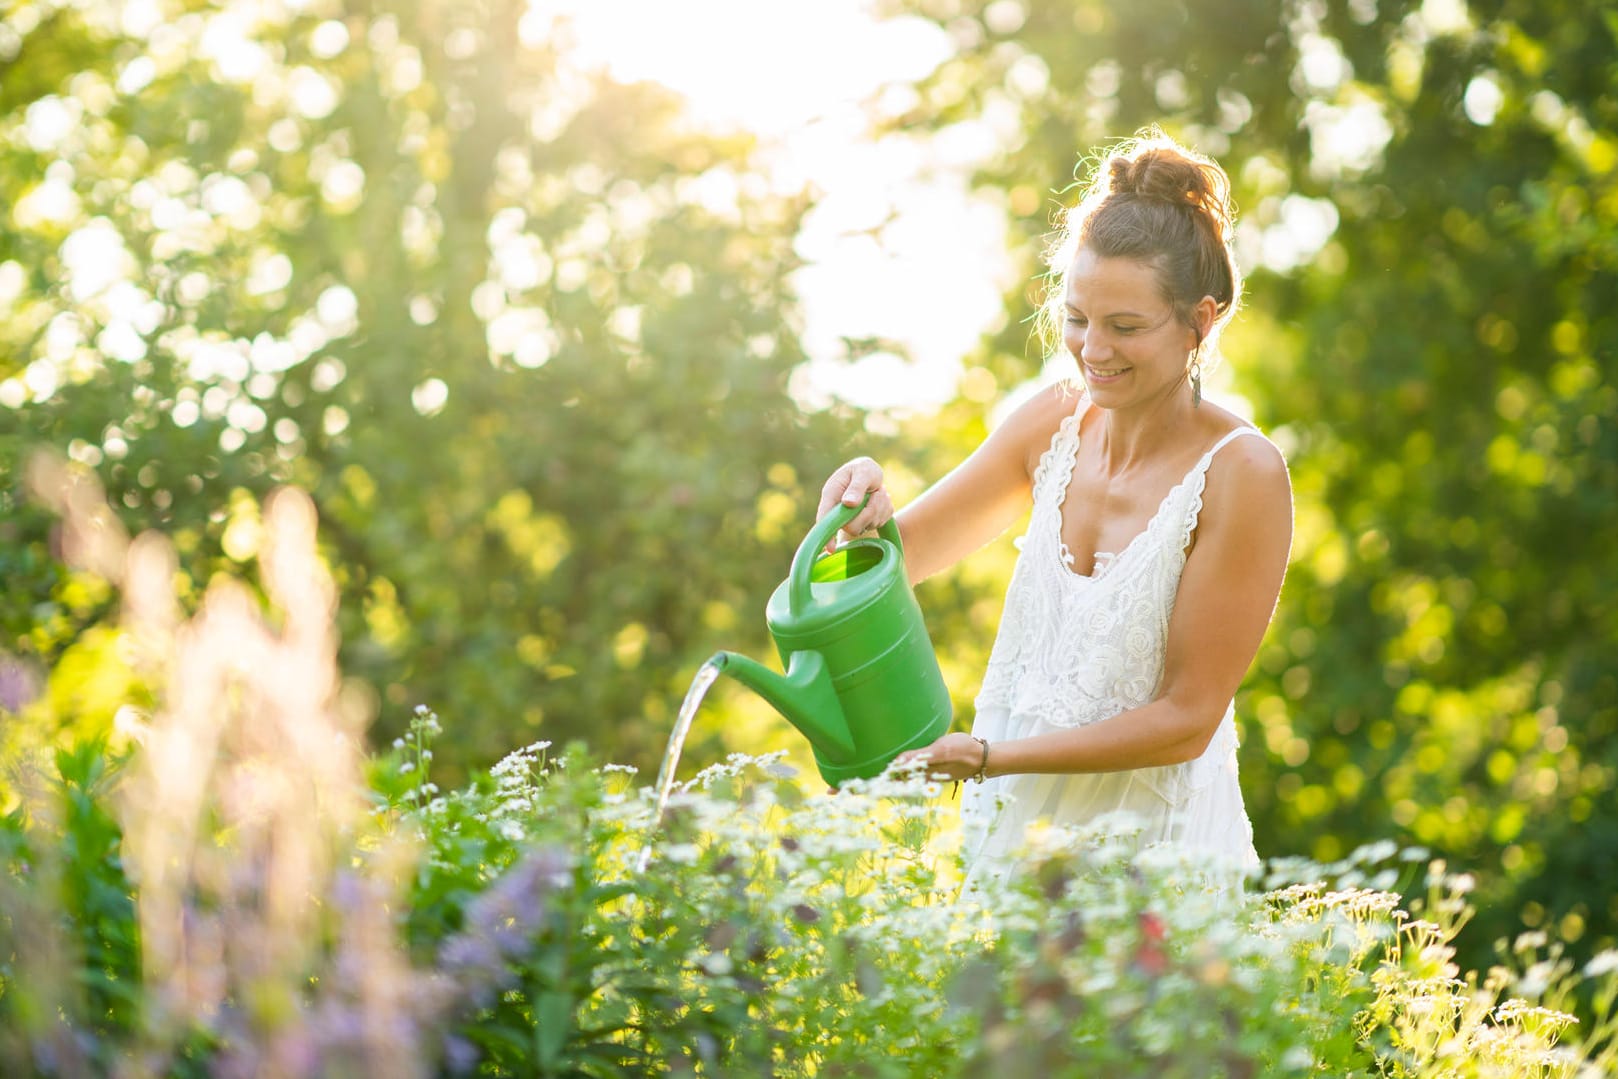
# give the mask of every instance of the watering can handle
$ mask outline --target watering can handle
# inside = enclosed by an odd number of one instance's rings
[[[869,501],[870,493],[857,506],[850,506],[840,503],[813,527],[798,549],[792,563],[789,578],[789,610],[795,614],[807,610],[811,601],[811,570],[820,553],[836,532],[856,517]],[[903,558],[903,548],[900,534],[895,518],[889,518],[878,530],[878,534],[893,545]]]

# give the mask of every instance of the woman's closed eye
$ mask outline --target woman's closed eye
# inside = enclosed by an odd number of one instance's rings
[[[1146,327],[1133,324],[1113,324],[1110,328],[1112,332],[1121,336],[1128,336],[1137,334],[1143,331]],[[1080,329],[1086,329],[1090,321],[1085,317],[1069,313],[1066,317],[1067,325]]]

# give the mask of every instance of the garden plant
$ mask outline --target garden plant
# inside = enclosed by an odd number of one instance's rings
[[[266,507],[260,597],[225,581],[187,619],[174,612],[172,557],[161,537],[121,538],[83,473],[45,471],[72,493],[58,498],[75,551],[122,587],[128,637],[155,689],[151,711],[127,718],[121,746],[91,740],[57,753],[52,768],[11,777],[15,808],[0,827],[0,1061],[7,1074],[76,1075],[710,1075],[1593,1076],[1611,1073],[1617,1054],[1618,955],[1603,952],[1579,971],[1543,938],[1519,937],[1486,973],[1460,971],[1450,943],[1467,916],[1468,878],[1419,851],[1376,843],[1330,865],[1277,859],[1256,877],[1136,841],[1127,818],[1034,835],[1019,872],[962,881],[959,831],[946,788],[912,772],[851,782],[822,794],[774,757],[733,756],[681,782],[662,819],[634,768],[591,761],[586,746],[525,745],[452,791],[432,781],[433,744],[452,720],[421,706],[389,750],[369,757],[345,717],[332,628],[332,582],[314,550],[314,509],[298,491],[279,491]],[[1581,1021],[1572,1002],[1581,983],[1595,1004]]]
[[[961,274],[1005,293],[976,338],[961,344],[956,398],[924,414],[812,400],[805,375],[910,356],[911,344],[853,325],[812,333],[803,271],[826,271],[812,234],[835,193],[799,181],[770,135],[709,127],[671,87],[593,68],[561,5],[533,0],[6,0],[0,3],[0,1076],[796,1075],[1609,1076],[1618,972],[1618,545],[1618,293],[1618,14],[1575,0],[1142,0],[872,0],[871,10],[942,45],[936,64],[874,91],[853,148],[813,141],[817,164],[866,150],[917,162],[928,183],[955,180],[1004,232],[1004,272],[964,242]],[[1125,818],[1087,834],[1036,834],[1016,876],[967,878],[955,801],[920,776],[891,774],[832,795],[791,768],[809,755],[763,704],[720,683],[696,726],[669,813],[656,820],[647,775],[695,668],[718,648],[765,654],[761,612],[813,507],[812,479],[852,450],[888,460],[902,499],[947,471],[1042,370],[1028,321],[1044,238],[1092,149],[1153,123],[1231,169],[1250,296],[1209,384],[1284,448],[1297,497],[1295,543],[1274,625],[1237,700],[1243,790],[1266,866],[1245,880],[1135,844]],[[959,718],[977,692],[1014,551],[1008,537],[917,590]],[[888,253],[931,193],[856,174],[864,218],[836,247]],[[892,276],[838,282],[845,296],[935,320],[947,297],[915,302]],[[679,5],[695,36],[729,39]]]

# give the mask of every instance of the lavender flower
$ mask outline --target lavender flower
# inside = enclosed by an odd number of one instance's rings
[[[10,656],[0,654],[0,712],[19,712],[40,695],[41,681],[37,673],[27,664]]]
[[[568,853],[557,848],[542,848],[527,855],[465,909],[466,928],[442,942],[438,955],[439,965],[478,1006],[486,1006],[511,981],[511,962],[526,952],[529,940],[547,916],[546,895],[566,884],[573,868]]]

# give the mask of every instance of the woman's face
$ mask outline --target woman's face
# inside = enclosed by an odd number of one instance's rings
[[[1078,362],[1080,373],[1096,405],[1110,409],[1160,399],[1185,385],[1189,355],[1198,342],[1194,331],[1178,318],[1159,288],[1155,271],[1149,264],[1129,258],[1105,258],[1082,248],[1068,271],[1063,339],[1065,346]]]

